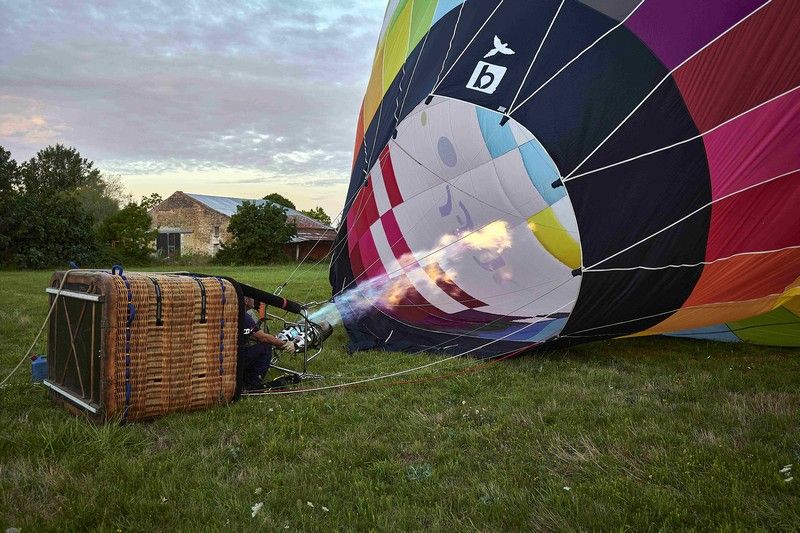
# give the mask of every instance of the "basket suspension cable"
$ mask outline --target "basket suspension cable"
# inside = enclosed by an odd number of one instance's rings
[[[418,196],[444,184],[448,185],[474,199],[479,202],[500,212],[512,216],[517,216],[517,215],[488,202],[473,195],[450,182],[448,180],[432,170],[428,169],[429,172],[439,179],[440,183],[436,183],[428,187],[414,196]],[[335,262],[346,248],[344,240],[340,240],[325,256],[315,263],[312,267],[317,265],[329,255],[332,255],[331,263]],[[337,294],[342,292],[356,281],[361,276],[359,275],[337,292]],[[471,160],[468,166],[472,165],[480,155],[480,151],[476,151]],[[421,224],[425,217],[423,216],[413,223],[410,229],[414,229],[417,225]],[[361,208],[354,218],[357,221],[364,212],[365,203]],[[410,157],[416,161],[408,152],[395,142],[396,146]],[[359,192],[355,192],[347,203],[350,204],[354,201]],[[492,130],[490,138],[498,135],[500,130]],[[391,245],[392,247],[405,237],[400,236]],[[376,264],[377,260],[374,260],[370,266]],[[385,156],[382,153],[380,157],[382,160]],[[490,224],[487,224],[478,229],[482,229]],[[439,251],[435,249],[430,255]],[[349,206],[345,205],[344,211]],[[433,209],[432,205],[429,211]],[[475,232],[470,232],[469,235]]]
[[[124,407],[121,421],[125,422],[129,415],[132,389],[131,376],[131,345],[132,331],[131,327],[136,315],[135,305],[133,303],[133,294],[130,282],[124,274],[123,269],[120,265],[114,265],[111,270],[112,275],[118,275],[123,281],[126,287],[127,299],[124,352],[125,373],[124,388],[125,396]]]
[[[288,277],[276,290],[275,294],[279,295],[291,280],[300,268],[306,261],[316,246],[321,242],[323,235],[320,235],[311,248],[305,255]],[[339,212],[334,219],[335,220],[340,219],[338,224],[340,227],[345,213],[354,201],[358,193],[356,191]],[[341,246],[341,241],[335,245],[324,255],[311,266],[311,268],[319,264],[329,256],[337,246]],[[363,208],[357,215],[359,217]]]
[[[253,395],[281,394],[310,392],[342,388],[377,381],[410,373],[435,366],[464,356],[503,340],[554,315],[566,307],[574,303],[574,300],[543,316],[540,320],[526,325],[519,329],[470,349],[466,350],[439,360],[408,369],[349,382],[308,389],[293,389],[285,391],[267,391]],[[455,340],[469,335],[484,328],[488,327],[502,320],[523,308],[528,306],[553,292],[571,280],[570,278],[552,289],[504,315],[500,316],[496,319],[438,344],[416,352],[410,355],[419,355],[433,348],[441,347]],[[541,341],[530,343],[511,354],[515,355],[533,346],[538,345],[546,341]],[[509,353],[488,358],[501,358],[505,356],[510,357]],[[559,334],[555,334],[549,338],[555,338]]]
[[[452,46],[453,39],[458,29],[458,21],[461,17],[461,12],[464,8],[463,3],[459,10],[458,19],[454,28],[448,48],[447,54],[446,54],[442,64],[441,69],[437,77],[435,85],[428,98],[426,101],[426,104],[429,103],[431,97],[433,96],[441,81],[447,59],[449,55],[450,49]],[[334,252],[334,247],[322,258],[313,265],[314,267],[321,262],[326,256],[333,254],[331,262],[335,261],[337,256],[338,256],[344,248],[342,246],[338,252]],[[280,286],[281,291],[285,287],[288,282],[294,275],[298,268],[305,262],[305,258],[295,269],[284,284]],[[395,105],[395,109],[394,116],[395,122],[399,119],[397,106],[398,102],[396,100]],[[369,161],[371,158],[371,154],[369,158],[366,158],[366,136],[364,140],[365,155],[365,159],[369,168],[370,164]],[[356,191],[352,196],[348,203],[352,203],[352,202],[358,194]],[[484,21],[484,26],[488,20],[497,10],[498,5],[489,17]],[[347,204],[345,206],[338,216],[341,216],[348,207]],[[416,69],[416,62],[412,71],[412,79],[413,81],[414,72]],[[490,205],[490,206],[501,211],[505,212],[505,211],[496,207],[497,206]],[[359,218],[362,212],[359,212],[355,218]],[[338,241],[337,245],[341,246],[343,241]],[[447,181],[437,175],[443,182],[447,182]],[[461,191],[466,194],[472,197],[470,194],[465,191]],[[400,149],[407,153],[403,148],[397,145]],[[405,104],[405,96],[403,99],[403,107]],[[381,118],[379,113],[378,122],[380,122]],[[368,177],[368,174],[365,178],[365,184]],[[402,106],[400,109],[400,114],[402,114]],[[405,75],[405,70],[403,71],[403,78]],[[429,188],[430,189],[438,185],[435,185]],[[373,141],[377,141],[377,137]],[[461,190],[457,186],[456,189]],[[383,102],[381,100],[381,107]],[[426,35],[426,41],[427,39],[427,33]],[[418,62],[419,58],[418,56],[417,60]],[[406,65],[403,65],[404,69]],[[444,74],[445,77],[448,74]],[[412,82],[409,80],[409,84]],[[556,11],[556,16],[558,13]],[[473,35],[473,40],[475,37]],[[499,3],[502,4],[502,1]],[[493,134],[495,133],[497,132],[493,132]],[[340,221],[340,223],[344,221]],[[424,48],[424,42],[423,45]],[[449,69],[448,72],[449,75]],[[463,56],[463,51],[462,54]],[[451,68],[452,70],[452,65]],[[401,84],[402,86],[402,81]],[[399,94],[398,97],[399,99]],[[374,150],[374,145],[373,148]],[[366,170],[365,173],[366,175]]]

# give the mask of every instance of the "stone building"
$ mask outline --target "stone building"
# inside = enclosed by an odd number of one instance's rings
[[[222,244],[229,236],[227,230],[230,219],[240,205],[246,201],[262,204],[271,202],[261,199],[246,199],[188,193],[177,191],[150,210],[153,226],[158,230],[157,253],[164,257],[173,257],[186,253],[214,255],[218,252]],[[335,235],[334,229],[293,209],[286,208],[288,222],[294,222],[297,228],[297,235],[284,245],[284,253],[300,261],[308,254],[308,259],[319,259],[327,255],[331,248]]]

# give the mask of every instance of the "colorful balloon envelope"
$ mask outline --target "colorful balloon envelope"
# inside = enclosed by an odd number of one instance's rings
[[[795,0],[471,0],[392,0],[388,6],[358,124],[350,186],[331,266],[332,289],[354,349],[430,350],[491,356],[534,347],[633,335],[671,334],[800,347],[800,3]]]

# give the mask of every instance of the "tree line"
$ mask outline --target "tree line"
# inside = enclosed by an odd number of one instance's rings
[[[156,233],[150,227],[150,218],[147,211],[155,203],[161,202],[157,194],[135,202],[127,196],[118,177],[106,177],[74,148],[57,144],[43,149],[29,160],[18,164],[7,150],[0,145],[0,263],[6,267],[29,268],[42,268],[66,264],[69,260],[81,266],[113,262],[147,262]]]
[[[28,161],[17,163],[9,151],[0,145],[0,266],[27,269],[65,266],[69,261],[81,266],[107,265],[114,263],[141,265],[153,261],[157,234],[148,211],[161,202],[161,197],[154,193],[136,202],[127,195],[119,177],[105,176],[74,148],[58,144],[42,149]],[[273,261],[281,258],[280,244],[287,242],[296,232],[294,225],[288,223],[284,209],[274,205],[245,203],[230,220],[229,235],[214,262],[243,264]],[[302,213],[330,225],[330,218],[320,207]],[[295,208],[293,202],[274,192],[265,198],[285,207]]]

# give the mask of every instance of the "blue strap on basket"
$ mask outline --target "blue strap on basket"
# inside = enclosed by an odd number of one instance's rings
[[[127,291],[127,314],[125,340],[125,404],[123,412],[123,422],[127,419],[130,407],[131,391],[131,356],[130,352],[131,344],[131,327],[136,315],[136,310],[132,300],[132,290],[129,281],[125,275],[122,265],[116,264],[112,266],[111,274],[120,276],[125,284]]]
[[[224,375],[224,335],[225,319],[224,314],[226,302],[226,288],[222,278],[216,277],[217,281],[220,283],[221,291],[221,297],[222,309],[220,317],[220,333],[219,372],[220,377]],[[224,402],[224,393],[222,385],[222,381],[220,378],[220,402]]]
[[[201,298],[200,323],[206,323],[207,319],[206,315],[207,313],[207,303],[206,289],[199,277],[193,277],[200,290]]]
[[[154,286],[156,299],[156,308],[155,312],[156,316],[156,326],[163,326],[162,311],[162,292],[159,281],[154,277],[149,277]]]

